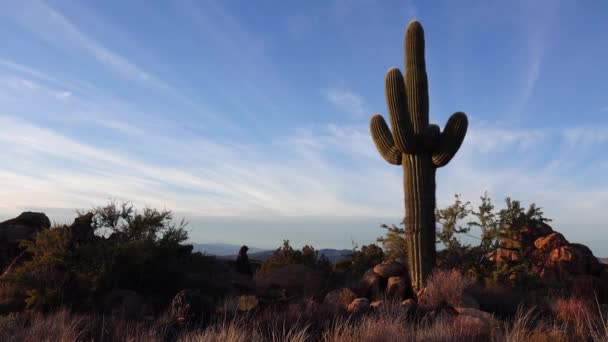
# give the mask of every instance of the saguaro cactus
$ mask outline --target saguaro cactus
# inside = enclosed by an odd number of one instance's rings
[[[405,81],[398,68],[391,68],[387,73],[385,79],[385,92],[392,130],[391,132],[382,116],[377,114],[372,117],[370,125],[371,133],[376,147],[383,158],[388,162],[395,165],[402,165],[404,173],[405,208],[406,212],[405,221],[409,271],[413,287],[417,290],[421,289],[435,264],[435,233],[435,193],[436,189],[435,176],[436,168],[444,166],[451,160],[461,145],[466,133],[468,122],[466,115],[461,112],[454,113],[448,120],[443,131],[436,124],[429,124],[429,111],[428,88],[424,54],[425,45],[423,28],[418,21],[413,21],[407,26],[405,37]]]

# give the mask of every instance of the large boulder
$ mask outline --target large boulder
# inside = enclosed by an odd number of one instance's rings
[[[256,289],[258,294],[262,294],[279,289],[284,290],[286,297],[299,297],[318,293],[322,288],[324,284],[324,279],[321,273],[314,270],[307,266],[299,264],[290,264],[276,270],[260,276],[256,280]]]
[[[407,270],[405,265],[393,260],[389,260],[375,266],[373,270],[375,273],[381,277],[386,278],[405,275]]]
[[[389,277],[387,282],[386,293],[387,297],[402,300],[409,296],[412,292],[410,285],[406,278],[402,276]]]
[[[535,247],[540,250],[545,252],[549,252],[563,246],[568,244],[568,242],[561,233],[555,232],[546,236],[538,238],[534,243]]]
[[[587,269],[587,262],[585,256],[581,250],[570,245],[566,245],[555,249],[550,253],[548,261],[548,266],[553,267],[561,276],[572,275],[581,275],[586,273]]]
[[[354,286],[354,290],[359,296],[369,298],[379,298],[386,282],[386,280],[375,273],[373,269],[369,269],[371,270],[366,271],[359,282]]]
[[[0,223],[0,243],[18,244],[20,240],[24,240],[31,239],[35,233],[41,230],[50,228],[51,223],[48,217],[44,213],[30,212],[23,212],[17,217]]]
[[[359,314],[367,312],[370,308],[370,301],[366,298],[357,298],[351,302],[347,307],[347,311],[352,314]]]
[[[96,237],[94,233],[95,229],[93,225],[93,219],[94,215],[91,213],[87,213],[76,218],[70,227],[66,227],[69,231],[70,235],[70,240],[74,243],[82,243],[90,241]]]
[[[49,219],[44,213],[30,212],[23,212],[17,217],[0,223],[0,271],[3,271],[7,265],[11,263],[20,253],[19,241],[32,239],[36,233],[44,229],[49,229],[51,224]]]

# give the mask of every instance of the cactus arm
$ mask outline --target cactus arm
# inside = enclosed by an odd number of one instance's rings
[[[441,167],[446,165],[454,156],[460,147],[465,137],[468,125],[467,115],[461,112],[456,112],[449,118],[443,131],[441,134],[438,145],[432,156],[432,160],[435,167]]]
[[[396,147],[390,131],[384,119],[381,115],[377,114],[372,117],[370,124],[370,130],[375,146],[383,158],[388,162],[395,165],[400,165],[402,161],[402,154]]]
[[[404,80],[402,75],[398,68],[391,68],[387,73],[385,79],[385,90],[387,105],[389,113],[395,145],[397,149],[404,153],[414,153],[418,145],[416,137],[413,132],[408,109],[407,97]]]
[[[407,26],[405,37],[405,79],[408,98],[408,107],[411,119],[414,134],[421,134],[429,123],[429,108],[428,83],[425,62],[425,49],[424,32],[421,24],[417,21],[413,21]]]

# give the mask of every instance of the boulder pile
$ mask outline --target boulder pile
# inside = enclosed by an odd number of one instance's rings
[[[353,290],[358,296],[374,300],[381,298],[391,298],[401,300],[415,297],[407,273],[407,269],[405,265],[398,261],[393,260],[389,260],[381,263],[366,272],[358,283],[354,286]]]
[[[499,249],[493,258],[499,265],[526,260],[532,263],[531,271],[546,283],[563,285],[570,290],[572,294],[596,297],[604,302],[608,300],[608,265],[602,264],[587,246],[575,243],[571,243],[560,233],[555,231],[545,223],[535,223],[521,231],[519,236],[511,237],[509,241],[514,247],[509,249],[509,244],[504,244],[508,247]]]

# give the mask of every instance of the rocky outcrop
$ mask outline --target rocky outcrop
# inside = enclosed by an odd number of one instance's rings
[[[407,270],[404,264],[399,263],[393,260],[389,260],[377,265],[373,268],[373,272],[379,276],[383,278],[388,278],[393,277],[400,276],[404,275]]]
[[[407,275],[407,267],[403,264],[394,260],[389,260],[377,265],[365,273],[357,284],[353,286],[353,289],[359,296],[374,300],[381,298],[385,295],[389,297],[401,300],[414,297],[410,281]]]
[[[503,240],[504,248],[498,250],[495,257],[495,261],[500,264],[523,261],[530,262],[532,266],[531,271],[546,283],[562,284],[573,293],[593,297],[597,295],[602,302],[608,301],[608,276],[602,274],[608,274],[607,267],[598,260],[587,246],[575,243],[571,243],[560,233],[555,231],[545,223],[532,223],[525,227],[517,238],[510,237],[509,242]],[[514,274],[512,278],[515,282],[519,278]]]
[[[7,266],[12,263],[15,258],[20,254],[22,250],[19,246],[20,241],[32,239],[36,233],[44,229],[49,229],[51,224],[49,219],[44,213],[30,212],[23,212],[17,217],[0,223],[0,274],[4,271]]]
[[[44,213],[30,212],[23,212],[17,217],[0,223],[0,240],[4,243],[10,243],[15,244],[22,240],[30,239],[35,233],[41,230],[50,228],[51,223],[48,217]]]

